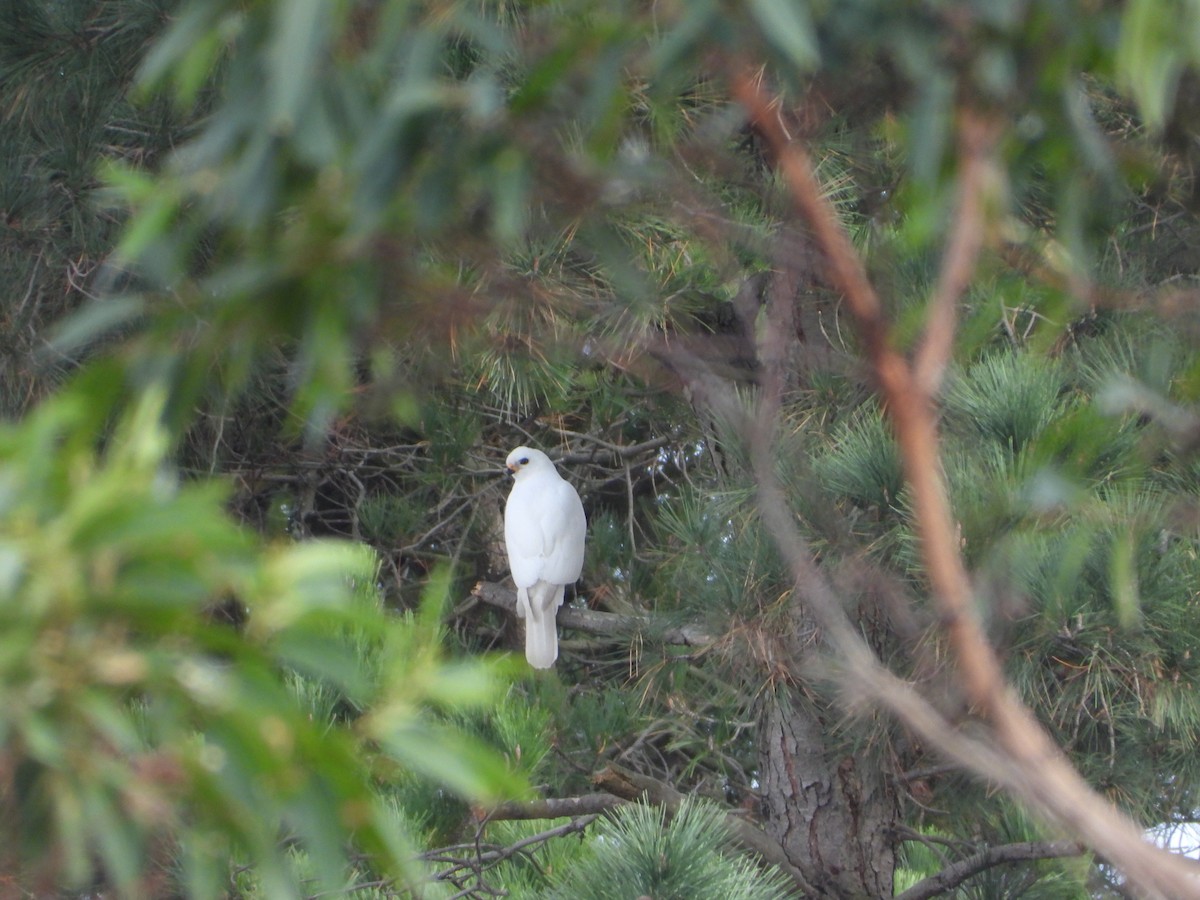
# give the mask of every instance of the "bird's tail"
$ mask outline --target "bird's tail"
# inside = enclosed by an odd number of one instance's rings
[[[558,646],[556,626],[556,614],[558,606],[562,603],[565,587],[540,581],[528,589],[528,608],[526,618],[525,652],[529,663],[533,668],[544,669],[552,667],[558,655]]]

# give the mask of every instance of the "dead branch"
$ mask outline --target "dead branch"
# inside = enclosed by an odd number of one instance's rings
[[[924,900],[951,891],[976,874],[1001,864],[1077,856],[1081,855],[1084,851],[1080,844],[1068,841],[1031,841],[990,847],[954,863],[896,896],[895,900]]]
[[[484,884],[483,878],[486,872],[506,860],[536,845],[570,834],[582,832],[599,817],[599,813],[574,817],[559,825],[522,839],[506,847],[482,844],[480,840],[486,819],[480,821],[475,841],[435,849],[422,854],[421,859],[445,866],[434,875],[434,880],[449,882],[463,889],[454,897],[467,897],[481,892],[499,895],[497,890]],[[462,887],[470,881],[474,882],[474,886]]]
[[[829,202],[823,196],[812,164],[803,148],[791,142],[773,114],[776,101],[753,76],[744,73],[734,78],[734,93],[773,152],[775,163],[798,211],[811,229],[826,258],[832,283],[841,292],[855,320],[878,385],[893,424],[913,498],[914,517],[927,577],[969,700],[990,725],[1009,770],[999,780],[1028,805],[1100,853],[1150,895],[1166,898],[1200,897],[1200,883],[1184,859],[1145,842],[1141,828],[1094,793],[1005,682],[1000,664],[975,614],[970,578],[958,549],[956,530],[942,479],[937,426],[932,399],[903,355],[892,345],[890,326],[859,256]],[[780,545],[795,529],[785,503],[783,516],[776,512],[767,523]],[[769,448],[752,448],[758,478],[771,478]],[[811,554],[796,553],[797,574],[811,580]],[[977,759],[959,760],[986,778],[998,777]],[[881,677],[875,658],[863,647],[868,670]],[[852,671],[859,660],[846,661]],[[759,492],[768,499],[775,490]]]

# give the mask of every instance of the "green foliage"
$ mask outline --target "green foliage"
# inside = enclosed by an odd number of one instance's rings
[[[757,573],[752,563],[756,553],[762,558],[762,537],[745,513],[746,495],[739,493],[698,495],[687,494],[664,506],[657,519],[666,566],[659,574],[666,583],[656,593],[663,598],[663,612],[676,608],[700,617],[713,616],[718,622],[738,613],[749,614],[755,610],[757,597],[751,586]]]
[[[690,800],[684,802],[669,822],[661,809],[640,803],[619,808],[613,816],[597,824],[584,853],[569,866],[559,866],[545,896],[576,900],[648,896],[670,900],[749,900],[786,897],[786,881],[776,872],[759,868],[747,858],[729,855],[730,836],[721,811],[712,805]]]
[[[794,594],[742,488],[746,460],[672,392],[693,368],[755,398],[767,325],[756,284],[780,271],[796,277],[797,365],[781,418],[782,473],[814,547],[853,609],[862,557],[926,593],[887,411],[875,409],[841,309],[728,85],[748,65],[782,96],[780,121],[814,151],[824,192],[849,227],[907,350],[919,333],[960,190],[956,126],[978,115],[1007,123],[990,171],[986,245],[944,399],[945,473],[986,618],[1016,684],[1096,783],[1149,819],[1175,819],[1196,807],[1195,502],[1200,470],[1190,451],[1199,370],[1185,316],[1153,328],[1099,306],[1174,308],[1157,283],[1195,273],[1194,127],[1189,120],[1190,32],[1194,2],[1166,17],[1160,3],[841,4],[356,2],[305,0],[12,0],[0,13],[0,284],[0,388],[5,409],[24,410],[79,364],[83,382],[5,431],[0,558],[0,780],[27,858],[59,852],[70,884],[86,883],[96,859],[118,891],[137,887],[164,834],[194,894],[215,894],[226,857],[246,864],[244,891],[271,897],[415,871],[400,833],[426,844],[457,842],[466,802],[516,792],[522,776],[568,794],[612,758],[730,802],[751,796],[757,765],[751,708],[763,682],[799,662],[772,656]],[[559,676],[503,693],[506,669],[444,658],[448,617],[469,646],[502,642],[495,613],[446,608],[472,577],[496,576],[500,488],[486,477],[517,439],[570,449],[594,529],[582,594],[589,606],[702,625],[727,653],[660,646],[653,627],[640,639],[569,635]],[[690,812],[667,827],[645,808],[579,845],[547,844],[544,870],[512,869],[513,891],[574,893],[573,852],[591,889],[620,871],[632,895],[722,889],[711,829]],[[341,544],[269,545],[230,523],[230,490],[184,482],[167,460],[176,446],[183,472],[232,475],[240,515],[287,500],[287,533],[353,535],[389,554],[383,577],[367,552]],[[935,799],[955,813],[944,834],[1009,840],[978,794],[956,782]],[[44,370],[33,365],[49,320],[89,300],[57,333]],[[225,601],[248,617],[236,631],[201,614]],[[399,595],[400,619],[380,612],[376,581]],[[529,832],[489,825],[509,843]]]
[[[992,352],[952,377],[944,399],[945,472],[965,554],[974,571],[981,614],[1005,655],[1012,683],[1043,717],[1089,779],[1146,822],[1167,820],[1180,792],[1162,790],[1145,759],[1170,760],[1171,777],[1191,784],[1200,770],[1176,753],[1200,740],[1195,702],[1178,686],[1200,673],[1193,665],[1188,617],[1195,615],[1194,581],[1200,548],[1192,514],[1196,497],[1192,457],[1164,451],[1189,415],[1173,398],[1179,386],[1171,374],[1186,368],[1190,352],[1153,323],[1127,315],[1078,335],[1060,359],[1048,360],[1032,350]],[[904,504],[895,505],[887,485],[901,485],[893,443],[879,414],[868,405],[808,438],[820,448],[814,462],[815,479],[839,501],[876,515],[853,519],[848,526],[869,537],[875,557],[910,573],[921,591],[921,559]],[[1137,385],[1137,404],[1114,403],[1113,384]],[[977,895],[988,897],[1007,876],[1000,872]],[[1052,893],[1055,878],[1043,873],[1037,883]],[[954,789],[943,800],[961,816]]]
[[[119,234],[121,218],[97,206],[97,164],[103,160],[122,160],[153,168],[183,133],[192,112],[171,110],[166,103],[132,104],[126,88],[139,59],[179,4],[176,0],[70,0],[49,4],[28,0],[12,0],[0,6],[0,156],[5,162],[0,171],[0,280],[5,286],[6,301],[0,316],[0,413],[15,416],[62,382],[72,361],[45,355],[43,343],[53,322],[111,285],[115,275],[102,264]]]
[[[398,621],[382,611],[370,590],[376,563],[362,547],[331,542],[270,546],[233,524],[222,509],[225,492],[215,484],[181,484],[164,459],[170,442],[160,424],[163,394],[150,390],[130,415],[121,418],[96,451],[105,382],[93,376],[0,433],[0,632],[0,791],[4,796],[4,844],[34,879],[76,887],[89,883],[95,864],[121,894],[137,894],[155,859],[178,854],[182,884],[194,896],[209,896],[225,876],[226,853],[246,858],[271,897],[298,896],[303,892],[281,837],[302,848],[322,885],[340,885],[349,861],[350,838],[389,877],[411,876],[409,846],[376,790],[375,781],[392,766],[408,768],[472,799],[512,795],[522,784],[496,756],[422,710],[465,710],[494,700],[501,673],[486,662],[442,661],[440,620],[445,585],[434,585],[420,613]],[[241,632],[217,620],[211,609],[230,601],[245,609]]]
[[[495,745],[502,748],[512,770],[520,773],[531,782],[536,782],[539,774],[544,770],[546,757],[550,753],[553,731],[550,713],[544,706],[532,703],[527,695],[511,689],[502,702],[496,705],[489,715],[486,729],[492,734]]]
[[[831,437],[829,449],[814,461],[814,476],[831,491],[878,515],[885,515],[897,507],[904,483],[901,461],[890,426],[878,408],[866,405],[840,425]]]
[[[548,886],[552,881],[579,864],[580,859],[586,854],[587,839],[587,837],[544,841],[536,844],[536,848],[519,855],[499,865],[496,870],[495,879],[509,895],[517,900],[539,900],[547,895]],[[545,829],[547,822],[492,822],[487,829],[487,837],[501,846],[513,846],[536,837]]]
[[[1196,537],[1167,536],[1161,531],[1169,499],[1145,488],[1083,503],[1075,516],[1054,530],[1023,535],[1002,558],[1012,565],[1007,588],[1038,599],[1037,612],[1015,640],[1012,672],[1017,685],[1028,694],[1058,730],[1065,745],[1076,751],[1094,777],[1119,791],[1120,800],[1150,819],[1164,814],[1153,809],[1157,796],[1128,789],[1144,753],[1162,752],[1161,738],[1187,745],[1199,738],[1195,705],[1175,688],[1194,672],[1188,638],[1179,636],[1196,603],[1190,585],[1197,559]],[[1122,728],[1120,721],[1153,720],[1152,734]],[[1199,774],[1191,763],[1181,763],[1175,775],[1187,781]]]
[[[549,710],[554,718],[557,734],[571,741],[566,749],[574,752],[580,761],[582,772],[590,772],[620,749],[620,742],[646,725],[645,715],[629,698],[607,691],[579,692],[577,696],[567,697],[556,691],[550,696],[538,696],[539,703]]]
[[[1200,53],[1193,37],[1200,24],[1200,10],[1194,2],[1184,2],[1167,6],[1148,0],[1137,0],[1126,5],[1122,19],[1122,32],[1115,61],[1117,76],[1131,92],[1147,125],[1162,129],[1169,115],[1181,77],[1188,66],[1200,63]]]
[[[1061,415],[1065,381],[1057,365],[1034,354],[997,353],[989,355],[969,368],[961,375],[950,380],[945,399],[947,414],[959,428],[976,432],[980,438],[996,441],[1017,453],[1038,437],[1048,424]]]
[[[1071,363],[1078,376],[1091,393],[1100,393],[1117,380],[1131,380],[1166,397],[1172,396],[1179,373],[1184,370],[1189,349],[1179,333],[1170,332],[1159,323],[1136,316],[1120,316],[1096,323],[1100,333],[1091,339],[1074,342],[1071,348]]]

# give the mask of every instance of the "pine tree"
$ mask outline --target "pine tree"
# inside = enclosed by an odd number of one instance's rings
[[[955,311],[961,327],[921,377],[936,381],[942,474],[978,617],[1011,685],[1094,788],[1149,828],[1194,819],[1196,774],[1194,362],[1183,295],[1155,292],[1162,280],[1192,278],[1188,117],[1154,58],[1191,62],[1195,49],[1139,20],[1154,3],[919,10],[869,3],[811,11],[783,2],[648,9],[613,4],[130,3],[17,4],[3,37],[4,137],[19,165],[5,246],[6,318],[19,325],[6,383],[12,411],[55,386],[22,370],[51,317],[79,303],[62,285],[63,262],[104,259],[109,281],[52,345],[91,380],[96,428],[151,387],[161,392],[178,462],[192,478],[230,477],[240,517],[280,541],[334,537],[372,545],[388,607],[413,627],[360,649],[354,692],[344,671],[291,671],[295,714],[330,723],[371,765],[373,801],[410,824],[430,893],[698,896],[693,879],[728,894],[773,895],[778,882],[711,850],[731,834],[809,897],[926,896],[936,885],[991,895],[1083,896],[1117,886],[1115,873],[1036,818],[951,743],[990,752],[1004,735],[970,694],[920,528],[924,512],[880,354],[924,365],[924,323]],[[455,699],[487,696],[475,668],[440,670],[433,647],[443,641],[464,657],[519,646],[499,543],[500,461],[519,442],[550,449],[589,507],[589,556],[577,596],[560,614],[564,638],[556,672],[519,681],[485,712]],[[227,847],[248,896],[299,889],[308,873],[389,894],[405,890],[379,860],[330,852],[353,829],[320,831],[315,799],[297,816],[265,819],[312,829],[278,853],[264,830]],[[843,264],[860,259],[883,307],[874,330],[856,325]],[[793,204],[803,181],[781,153],[780,128],[815,159],[817,195]],[[497,758],[541,792],[472,808],[501,782]],[[433,708],[407,744],[382,725],[415,702]],[[455,599],[445,635],[421,600],[434,582]],[[119,888],[135,882],[137,855],[107,849],[106,869]],[[850,645],[898,676],[890,696],[857,667]],[[829,210],[852,243],[835,254],[812,210]],[[898,698],[922,703],[944,734],[925,738]],[[119,214],[90,206],[101,159]],[[743,814],[741,824],[679,803],[686,794]],[[464,731],[496,754],[447,752]],[[1149,238],[1166,218],[1182,237],[1170,249]],[[297,659],[251,646],[286,671]],[[73,102],[88,107],[78,121],[55,116]],[[834,633],[844,610],[856,643]],[[51,165],[60,146],[77,168]]]
[[[105,266],[118,237],[122,217],[101,198],[101,169],[105,162],[125,161],[152,169],[183,135],[189,119],[163,100],[133,103],[129,92],[139,63],[152,39],[161,32],[178,4],[172,0],[68,0],[52,3],[12,0],[0,8],[0,154],[0,208],[5,234],[0,243],[0,279],[8,288],[0,348],[0,413],[16,416],[55,387],[73,363],[48,346],[53,326],[71,311],[115,286]]]

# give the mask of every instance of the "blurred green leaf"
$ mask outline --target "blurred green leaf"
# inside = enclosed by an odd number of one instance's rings
[[[530,181],[524,158],[516,150],[508,149],[498,155],[494,165],[495,176],[491,188],[494,206],[492,219],[496,239],[503,244],[510,244],[523,237],[528,219],[528,208]]]
[[[286,680],[300,670],[362,709],[375,702],[390,723],[383,743],[414,770],[474,799],[515,794],[523,783],[508,772],[498,753],[470,740],[427,711],[431,703],[450,713],[497,697],[501,670],[483,663],[442,665],[435,644],[443,638],[439,616],[449,583],[444,577],[433,590],[430,612],[421,620],[389,616],[373,594],[376,560],[365,547],[331,541],[271,547],[232,523],[224,509],[226,492],[219,484],[181,482],[165,461],[170,447],[162,422],[164,393],[152,388],[98,440],[85,379],[18,425],[0,426],[0,470],[9,482],[11,515],[0,521],[0,540],[12,569],[0,612],[0,749],[28,774],[19,823],[52,813],[53,824],[27,852],[59,856],[71,884],[87,883],[97,860],[118,891],[133,893],[160,842],[203,842],[219,831],[228,853],[248,857],[273,896],[298,896],[299,888],[278,846],[281,830],[292,826],[325,886],[341,885],[357,837],[383,872],[407,872],[409,861],[388,855],[405,843],[376,833],[366,811],[376,804],[374,735],[336,721],[315,720]],[[244,605],[249,619],[240,631],[208,620],[208,604],[231,599]],[[192,862],[187,876],[194,885],[213,882],[209,867]],[[395,678],[377,656],[391,647],[416,651],[393,661]],[[54,445],[53,456],[29,456],[28,447]]]
[[[680,18],[656,45],[650,59],[651,70],[660,78],[669,80],[685,67],[681,64],[711,32],[716,20],[717,4],[712,0],[694,0],[686,5]]]
[[[50,345],[54,352],[66,355],[74,354],[87,345],[104,337],[114,330],[125,326],[139,319],[147,311],[144,298],[134,296],[106,298],[89,303],[58,326],[50,337]]]
[[[141,843],[135,833],[129,818],[114,807],[113,798],[99,785],[83,789],[83,810],[98,851],[108,873],[118,891],[127,895],[137,894],[137,884],[143,867]]]
[[[482,802],[495,802],[521,795],[527,788],[523,780],[512,772],[498,757],[495,751],[448,728],[429,726],[416,728],[402,720],[393,724],[386,713],[370,721],[370,732],[393,758],[420,774],[446,785],[463,796],[478,798]]]
[[[280,0],[273,7],[274,25],[272,39],[266,49],[269,66],[268,91],[269,127],[276,133],[292,132],[302,115],[302,108],[313,100],[314,87],[324,61],[324,45],[331,31],[331,16],[334,6],[321,0]]]
[[[1125,5],[1115,63],[1118,76],[1129,88],[1147,124],[1154,128],[1161,128],[1172,103],[1184,62],[1178,42],[1181,27],[1187,24],[1179,20],[1186,17],[1192,3],[1164,3],[1159,0],[1131,0]]]
[[[819,52],[814,35],[813,25],[806,5],[796,0],[749,0],[748,5],[766,40],[772,44],[800,71],[808,71],[816,65],[819,59]]]
[[[1118,619],[1122,626],[1128,628],[1136,624],[1140,613],[1140,602],[1136,564],[1136,537],[1130,529],[1113,537],[1110,555],[1110,570],[1111,588]]]
[[[219,57],[219,53],[233,28],[234,15],[226,19],[223,28],[218,26],[226,12],[226,4],[219,2],[187,3],[166,32],[150,49],[140,66],[137,81],[144,92],[152,91],[165,81],[173,83],[176,102],[183,106],[190,106],[211,77]]]

